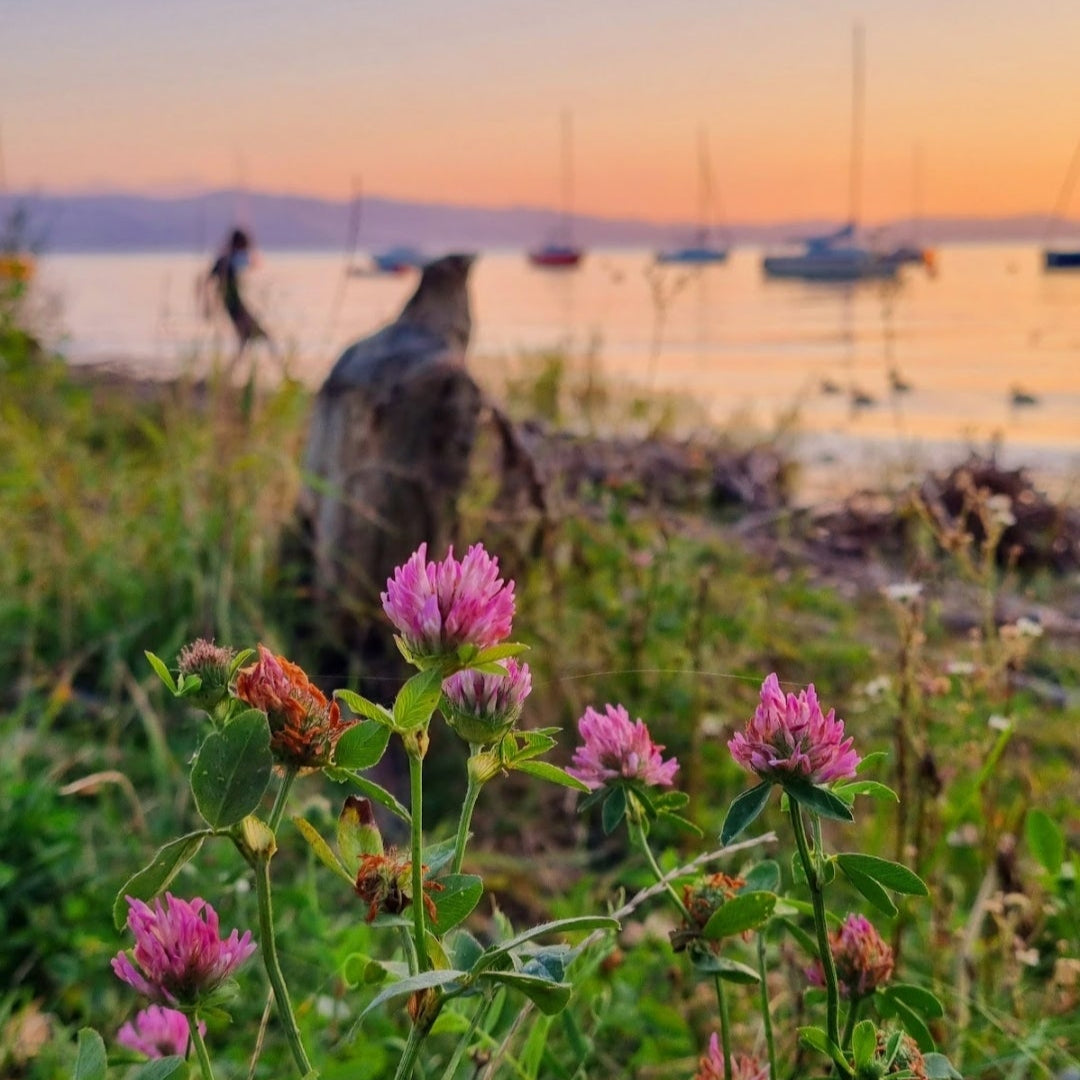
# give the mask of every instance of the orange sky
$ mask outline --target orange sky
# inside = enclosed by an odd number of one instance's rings
[[[1045,212],[1053,205],[1080,129],[1080,96],[1076,92],[1080,5],[1076,0],[862,0],[675,0],[609,3],[563,0],[397,0],[387,3],[175,0],[5,0],[0,15],[0,122],[8,188],[161,190],[234,185],[346,198],[358,174],[367,193],[454,203],[555,205],[559,197],[559,113],[568,106],[574,118],[575,208],[581,212],[663,219],[690,219],[696,209],[696,131],[703,124],[709,131],[713,169],[728,220],[749,222],[812,216],[840,219],[847,214],[852,25],[857,18],[866,26],[867,80],[863,218],[870,221],[911,214],[915,200],[913,159],[919,146],[923,213],[986,215]]]

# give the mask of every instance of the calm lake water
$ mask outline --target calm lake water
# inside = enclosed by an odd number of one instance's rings
[[[841,460],[854,470],[902,456],[956,455],[962,446],[1000,439],[1005,459],[1047,468],[1060,478],[1080,475],[1080,273],[1045,274],[1034,246],[968,245],[940,249],[936,277],[909,267],[899,284],[868,283],[853,287],[769,281],[762,278],[759,250],[736,250],[725,265],[693,270],[653,267],[648,252],[593,252],[577,272],[536,271],[518,252],[483,254],[472,273],[473,364],[481,378],[496,386],[500,376],[541,368],[543,351],[565,349],[570,368],[594,365],[608,383],[637,395],[669,391],[688,396],[710,419],[768,428],[795,409],[808,453],[820,461]],[[41,260],[38,305],[54,339],[76,362],[104,361],[163,376],[203,364],[233,348],[227,326],[204,322],[195,298],[195,282],[209,257],[175,254],[51,255]],[[415,277],[348,277],[340,254],[264,252],[245,282],[252,305],[288,354],[291,373],[317,386],[344,346],[394,316],[415,284]],[[1013,405],[1014,388],[1035,396],[1036,405]],[[890,370],[911,386],[904,394],[890,389]],[[871,406],[854,407],[854,390],[875,399]]]

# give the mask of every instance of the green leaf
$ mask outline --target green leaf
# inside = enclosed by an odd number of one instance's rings
[[[146,901],[156,897],[169,886],[183,866],[199,851],[205,838],[213,834],[210,830],[198,830],[170,842],[159,849],[151,862],[128,879],[119,891],[113,905],[113,921],[118,930],[126,924],[127,913],[126,896]]]
[[[826,1032],[818,1027],[805,1027],[797,1029],[800,1040],[803,1044],[822,1053],[837,1062],[844,1062],[844,1069],[849,1071],[840,1048],[830,1040]]]
[[[469,971],[484,952],[484,948],[476,938],[466,930],[459,929],[448,939],[449,953],[452,964],[458,969]]]
[[[546,1015],[554,1015],[560,1012],[566,1007],[572,992],[571,984],[563,982],[552,982],[547,979],[515,971],[496,972],[488,971],[481,976],[482,980],[511,987],[526,995]]]
[[[586,793],[590,790],[588,786],[562,769],[548,762],[532,760],[522,760],[513,762],[513,769],[559,785]]]
[[[487,664],[504,659],[517,656],[527,651],[530,646],[520,643],[506,642],[497,645],[491,646],[480,651],[466,662],[469,668],[482,664]]]
[[[259,710],[246,710],[234,718],[221,730],[211,732],[200,747],[191,774],[191,786],[199,812],[214,829],[223,829],[237,823],[257,808],[269,784],[273,766],[273,758],[270,748],[270,732],[266,715]]]
[[[566,918],[552,921],[534,926],[503,942],[488,948],[472,968],[473,975],[489,969],[501,957],[527,942],[548,934],[602,929],[618,931],[620,927],[618,921],[606,916],[591,915]]]
[[[721,907],[712,914],[702,931],[702,936],[707,940],[713,941],[759,927],[770,918],[776,905],[776,895],[770,892],[754,891],[738,894],[725,902]]]
[[[853,886],[878,910],[889,917],[893,917],[898,913],[898,909],[887,892],[872,878],[853,868],[841,865],[843,872]]]
[[[355,885],[355,878],[349,874],[348,870],[331,849],[329,845],[314,826],[301,816],[292,816],[290,819],[312,849],[317,858],[328,868],[351,885]]]
[[[393,721],[393,714],[383,706],[369,700],[355,692],[348,690],[340,689],[334,692],[334,697],[345,704],[352,713],[390,727]]]
[[[930,991],[914,985],[901,983],[895,983],[878,992],[885,996],[902,1001],[912,1009],[928,1019],[941,1019],[944,1015],[944,1009],[939,999]]]
[[[851,782],[838,785],[832,789],[835,793],[846,800],[847,796],[866,795],[873,798],[888,799],[898,802],[900,798],[895,791],[887,785],[876,781],[868,780],[857,780]]]
[[[605,834],[610,834],[615,831],[624,818],[627,808],[626,790],[623,786],[619,785],[611,788],[602,808],[602,826]]]
[[[930,1052],[936,1049],[933,1038],[922,1016],[903,1001],[891,995],[878,994],[875,998],[879,1013],[884,1017],[897,1019],[906,1032],[915,1040],[922,1052]]]
[[[716,976],[726,981],[746,985],[758,984],[760,980],[758,972],[747,965],[724,957],[718,957],[703,946],[691,954],[694,968],[699,974]]]
[[[928,895],[928,889],[925,883],[912,871],[901,864],[874,856],[856,853],[842,853],[836,856],[836,860],[846,872],[851,869],[870,877],[885,887],[895,892],[910,895]]]
[[[513,731],[507,734],[503,742],[504,755],[516,768],[518,762],[539,756],[545,753],[556,745],[556,740],[547,732],[529,731]]]
[[[1065,842],[1063,832],[1048,814],[1038,808],[1029,810],[1025,822],[1025,836],[1029,849],[1040,864],[1049,874],[1056,876],[1060,873],[1065,854]]]
[[[422,855],[422,863],[427,868],[428,876],[433,877],[450,864],[456,850],[456,836],[451,836],[442,840],[424,847]]]
[[[128,1080],[171,1080],[175,1077],[186,1076],[188,1072],[188,1066],[186,1061],[183,1057],[175,1056],[169,1056],[147,1062],[128,1074]]]
[[[781,883],[781,872],[779,864],[775,860],[767,859],[757,864],[748,871],[741,875],[744,883],[738,892],[742,893],[761,890],[774,893],[779,890]]]
[[[447,985],[466,978],[466,972],[454,969],[445,969],[424,972],[399,980],[378,994],[361,1013],[361,1019],[380,1005],[395,998],[412,994],[417,991]]]
[[[871,1065],[875,1055],[877,1042],[876,1029],[872,1021],[863,1019],[856,1024],[852,1033],[851,1047],[854,1065],[857,1071]]]
[[[382,721],[369,720],[362,723],[353,725],[342,734],[337,744],[334,755],[334,762],[338,767],[360,771],[370,769],[380,761],[386,749],[390,735],[390,729]]]
[[[945,1055],[937,1052],[923,1054],[924,1063],[928,1080],[962,1080],[962,1074],[957,1071]]]
[[[819,954],[816,940],[806,931],[793,921],[787,918],[780,918],[779,921],[791,935],[811,957],[818,958]]]
[[[178,692],[176,683],[166,664],[160,658],[150,651],[144,651],[144,654],[153,669],[160,679],[174,695]]]
[[[742,793],[733,800],[726,815],[719,838],[722,845],[728,845],[738,836],[760,815],[768,801],[772,786],[771,782],[764,782]]]
[[[464,874],[449,874],[438,879],[438,883],[443,886],[442,892],[432,892],[432,899],[435,904],[437,915],[429,924],[432,932],[441,937],[465,919],[475,908],[483,893],[483,882],[479,876]]]
[[[432,667],[413,676],[406,682],[399,692],[393,706],[393,718],[395,730],[400,733],[407,733],[424,727],[430,720],[439,703],[442,691],[443,674],[441,667]]]
[[[339,783],[347,782],[359,789],[364,795],[388,809],[407,823],[411,823],[411,816],[407,808],[402,804],[388,791],[377,784],[349,770],[337,768],[328,768],[323,771],[332,780]]]
[[[855,820],[851,810],[843,800],[826,787],[811,784],[801,779],[794,778],[784,781],[784,787],[787,794],[805,808],[825,818],[847,822]]]
[[[105,1080],[107,1068],[107,1055],[102,1037],[93,1028],[83,1028],[78,1031],[77,1054],[72,1080]]]

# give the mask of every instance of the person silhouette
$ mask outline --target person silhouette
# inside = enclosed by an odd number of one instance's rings
[[[237,351],[230,365],[230,370],[234,367],[250,343],[259,340],[264,340],[273,347],[270,337],[247,306],[241,294],[240,281],[242,272],[251,262],[251,242],[247,232],[238,228],[233,230],[227,243],[211,267],[204,282],[204,287],[213,289],[233,325],[238,341]],[[206,315],[210,316],[210,304],[206,302]]]

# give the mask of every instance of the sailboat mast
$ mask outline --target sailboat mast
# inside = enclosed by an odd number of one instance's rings
[[[573,198],[572,124],[570,109],[563,109],[561,118],[562,138],[561,154],[562,162],[562,233],[564,242],[570,244],[572,234],[571,225]]]
[[[1046,244],[1050,241],[1056,225],[1063,218],[1067,211],[1080,167],[1080,141],[1078,141],[1072,155],[1067,172],[1053,209],[1047,223],[1045,238]]]
[[[699,242],[704,246],[709,235],[711,224],[709,217],[711,206],[711,179],[708,150],[707,132],[702,125],[698,130],[699,184],[699,199],[698,216]]]
[[[849,181],[849,223],[854,226],[858,224],[861,214],[861,187],[864,129],[865,69],[864,56],[865,38],[863,25],[855,23],[853,35],[853,74],[851,140]]]

